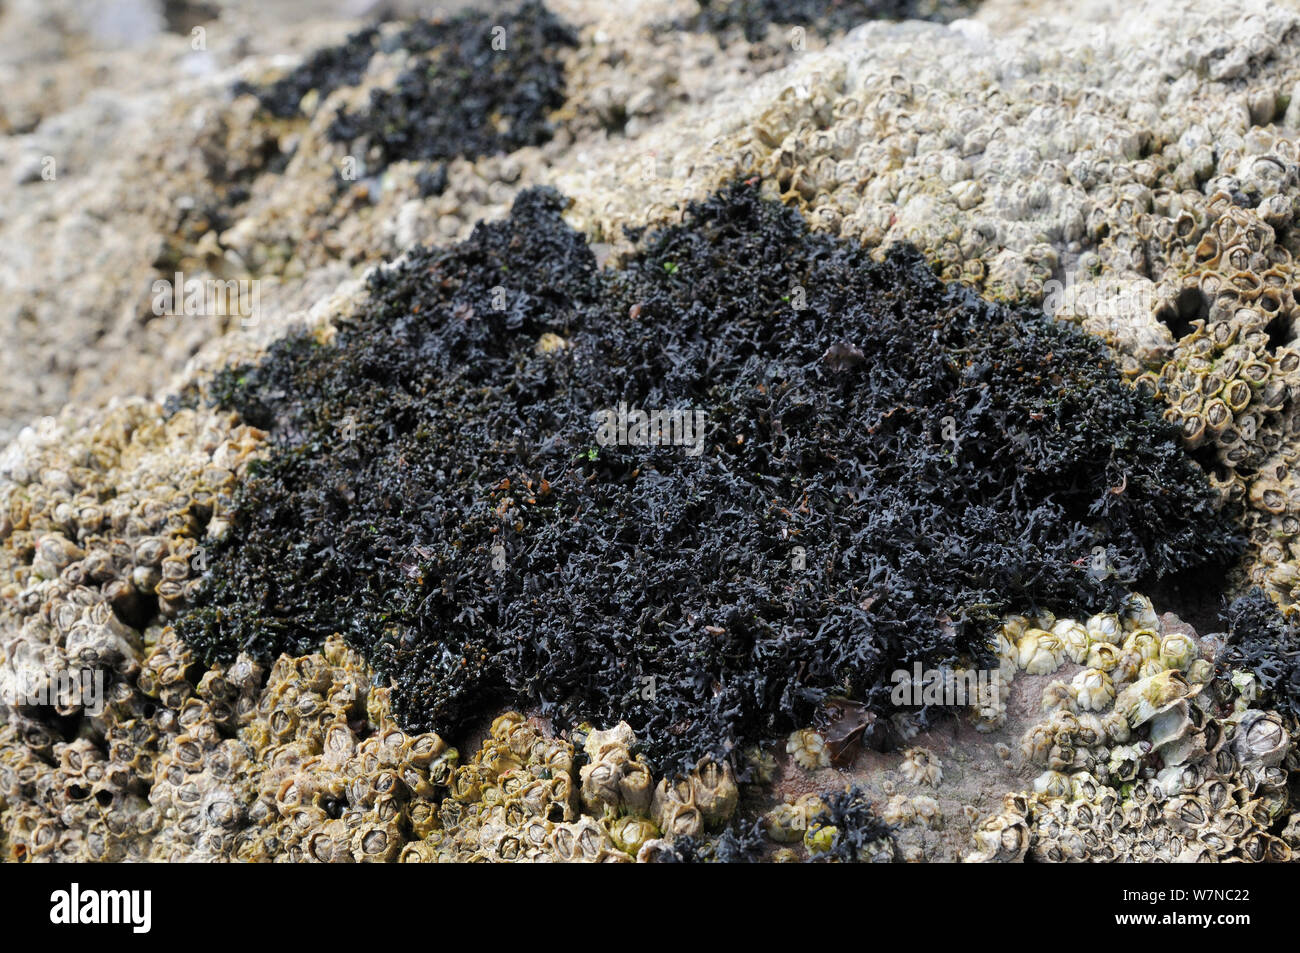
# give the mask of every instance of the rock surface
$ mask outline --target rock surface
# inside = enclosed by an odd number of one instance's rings
[[[576,739],[553,740],[545,723],[506,717],[481,739],[452,814],[416,811],[444,742],[412,735],[369,744],[355,731],[395,732],[383,693],[367,708],[361,665],[338,644],[265,673],[245,664],[202,672],[166,626],[172,606],[198,575],[247,463],[264,450],[262,432],[207,409],[168,414],[162,401],[206,382],[210,370],[255,356],[293,325],[329,340],[333,321],[357,305],[366,270],[419,244],[463,239],[479,219],[503,217],[521,188],[550,183],[572,200],[567,219],[613,256],[629,248],[624,228],[676,220],[681,206],[737,176],[755,176],[814,226],[879,248],[911,240],[942,274],[996,299],[1032,301],[1104,338],[1134,381],[1146,379],[1251,535],[1252,551],[1230,583],[1263,583],[1283,606],[1300,600],[1300,496],[1290,471],[1300,453],[1300,355],[1292,263],[1300,251],[1300,13],[1294,3],[1093,0],[1058,11],[1027,0],[991,0],[953,22],[867,22],[842,35],[773,27],[756,42],[672,27],[696,9],[689,0],[618,4],[555,0],[548,7],[575,30],[577,45],[560,50],[567,88],[549,140],[501,154],[392,162],[378,175],[329,132],[339,110],[359,109],[403,74],[413,51],[379,48],[357,83],[305,97],[298,116],[274,118],[235,85],[269,83],[364,25],[360,3],[21,3],[0,12],[0,325],[8,334],[0,365],[0,682],[42,691],[75,661],[108,678],[109,707],[94,716],[75,700],[57,706],[78,725],[71,741],[54,731],[48,706],[6,703],[0,716],[0,844],[11,859],[140,857],[156,841],[159,859],[372,859],[426,859],[529,855],[602,858],[678,850],[651,834],[694,835],[736,808],[711,768],[628,813],[651,826],[599,825],[607,802],[571,762],[559,817],[517,793],[549,757],[575,758]],[[928,753],[868,754],[811,778],[779,752],[777,797],[828,793],[856,780],[879,810],[907,826],[893,848],[901,858],[1075,859],[1089,850],[1078,813],[1021,797],[1034,781],[995,746],[1015,747],[1035,701],[1018,693],[1006,741],[964,747],[968,726],[915,739]],[[1264,750],[1276,736],[1245,681],[1234,699],[1225,776],[1250,767],[1248,796],[1216,824],[1247,822],[1230,845],[1188,833],[1196,806],[1162,804],[1173,833],[1150,837],[1152,852],[1279,859],[1299,843],[1283,790],[1295,752]],[[159,307],[157,284],[226,281],[257,303]],[[946,764],[949,793],[921,806],[933,758]],[[1150,791],[1129,789],[1123,798],[1149,823]],[[296,706],[293,726],[273,725],[271,710]],[[333,772],[308,791],[318,758]],[[966,796],[990,783],[1009,799]],[[249,767],[249,750],[268,757],[265,772]],[[406,787],[395,808],[390,773]],[[802,824],[822,815],[803,801]]]

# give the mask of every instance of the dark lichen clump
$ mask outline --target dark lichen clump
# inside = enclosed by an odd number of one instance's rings
[[[843,791],[829,793],[824,798],[825,809],[809,821],[809,832],[816,841],[818,832],[830,835],[822,849],[811,854],[809,859],[814,862],[832,862],[853,863],[871,859],[873,854],[880,851],[885,843],[892,841],[892,829],[873,809],[869,796],[860,788],[855,785]]]
[[[560,50],[578,45],[575,31],[538,2],[526,2],[513,12],[467,11],[454,16],[395,24],[388,33],[373,25],[355,33],[343,43],[316,51],[285,76],[264,86],[236,83],[235,94],[253,94],[268,113],[283,120],[300,115],[303,96],[315,89],[321,102],[334,90],[359,85],[375,52],[405,50],[410,62],[389,87],[372,88],[367,106],[355,113],[340,110],[328,129],[329,138],[364,148],[373,173],[398,160],[422,160],[441,163],[458,156],[473,158],[548,142],[555,130],[548,116],[565,104],[565,75]],[[445,186],[445,169],[438,164],[425,171],[419,184],[423,195],[440,193]]]
[[[687,211],[683,223],[648,236],[621,269],[600,271],[582,237],[563,224],[560,197],[548,189],[523,192],[510,215],[450,249],[414,249],[404,264],[374,274],[369,304],[325,346],[304,335],[279,342],[260,365],[225,372],[214,384],[218,399],[274,433],[274,450],[241,487],[229,542],[217,552],[203,606],[178,623],[182,636],[209,658],[307,651],[338,630],[396,684],[395,709],[407,728],[455,731],[466,718],[501,702],[539,707],[564,724],[629,722],[662,768],[807,724],[827,696],[850,696],[875,711],[887,710],[891,671],[912,664],[988,663],[987,626],[1004,610],[1041,606],[1069,612],[1114,605],[1126,584],[1237,554],[1240,546],[1206,482],[1144,393],[1125,384],[1096,341],[1033,310],[1012,311],[938,280],[915,251],[899,248],[877,263],[858,245],[809,231],[797,213],[761,199],[755,183],[736,184]],[[681,446],[599,445],[593,413],[618,406],[701,410],[707,415],[700,456]]]
[[[770,25],[805,27],[824,37],[839,33],[870,20],[928,19],[944,22],[968,15],[979,5],[973,0],[697,0],[699,9],[684,25],[690,29],[715,33],[725,38],[738,33],[751,43],[765,39]]]
[[[300,115],[302,98],[311,90],[317,90],[321,100],[336,89],[354,86],[360,83],[370,61],[378,47],[378,29],[372,26],[353,33],[342,43],[315,51],[294,69],[274,82],[259,87],[242,81],[234,86],[235,95],[251,94],[256,96],[262,108],[277,118],[290,119]]]
[[[357,114],[341,112],[330,128],[330,137],[342,141],[363,140],[383,167],[397,160],[444,160],[457,156],[471,157],[509,151],[548,141],[554,132],[548,116],[565,103],[565,76],[560,50],[577,45],[576,33],[539,3],[529,2],[510,15],[473,11],[445,20],[418,20],[402,32],[397,43],[412,54],[410,66],[400,74],[391,88],[372,89],[368,106]]]
[[[1235,669],[1253,673],[1258,683],[1261,705],[1278,711],[1288,718],[1293,727],[1300,725],[1300,627],[1293,618],[1286,618],[1262,589],[1256,588],[1232,603],[1225,614],[1228,630],[1225,649],[1216,661],[1219,676],[1227,680]]]

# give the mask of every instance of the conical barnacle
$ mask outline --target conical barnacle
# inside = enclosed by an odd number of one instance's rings
[[[943,825],[943,814],[936,799],[927,795],[918,795],[912,799],[912,805],[915,812],[916,823],[928,829],[940,829]]]
[[[899,827],[905,826],[913,822],[916,817],[916,811],[911,798],[905,795],[899,794],[893,796],[886,805],[882,817],[888,824]]]
[[[1166,635],[1160,640],[1159,655],[1159,661],[1167,668],[1176,669],[1187,672],[1197,657],[1199,649],[1194,639],[1185,633],[1174,632]]]
[[[1017,661],[1021,668],[1029,674],[1034,675],[1049,674],[1059,668],[1065,657],[1065,651],[1060,639],[1051,633],[1038,628],[1031,628],[1026,630],[1017,643]]]
[[[1076,687],[1059,680],[1055,680],[1044,689],[1040,702],[1041,711],[1050,712],[1059,708],[1068,711],[1077,712],[1079,704]]]
[[[690,781],[694,802],[700,811],[705,824],[717,827],[729,819],[736,809],[739,798],[739,791],[733,779],[730,766],[725,761],[720,765],[710,757],[701,761],[691,773]]]
[[[1119,646],[1103,641],[1094,641],[1090,646],[1086,663],[1088,668],[1106,672],[1114,670],[1119,664],[1123,654]]]
[[[1115,703],[1115,709],[1126,716],[1133,727],[1138,727],[1168,707],[1175,704],[1189,693],[1190,689],[1183,675],[1177,671],[1169,670],[1147,678],[1140,679],[1120,692]]]
[[[1108,707],[1115,698],[1115,689],[1111,678],[1106,672],[1096,668],[1087,668],[1075,675],[1071,685],[1075,692],[1079,707],[1085,711],[1098,712]]]
[[[1051,798],[1066,798],[1070,796],[1071,786],[1069,775],[1057,770],[1048,770],[1039,775],[1033,782],[1033,789],[1035,793]]]
[[[694,801],[692,787],[689,781],[670,782],[666,777],[655,788],[650,815],[664,835],[670,839],[680,836],[695,836],[703,830],[704,821],[702,813]]]
[[[802,809],[791,803],[779,804],[767,812],[762,819],[763,828],[769,838],[779,843],[791,843],[802,838],[807,825],[807,819]]]
[[[1060,640],[1066,656],[1070,661],[1082,665],[1086,660],[1091,639],[1085,626],[1073,620],[1066,619],[1057,621],[1051,631]]]
[[[1159,616],[1155,611],[1151,601],[1148,597],[1137,593],[1130,593],[1121,602],[1118,614],[1124,630],[1129,632],[1142,629],[1154,631],[1159,631]]]
[[[919,747],[914,747],[906,750],[899,768],[900,772],[909,783],[921,785],[937,786],[942,781],[942,762],[927,749]]]
[[[1255,765],[1270,767],[1280,764],[1290,745],[1290,736],[1277,713],[1252,709],[1243,713],[1238,720],[1233,740],[1233,752],[1243,765]]]
[[[622,850],[634,855],[638,852],[643,844],[660,834],[654,823],[647,818],[630,815],[613,819],[608,822],[609,833],[615,844]]]
[[[832,847],[839,832],[836,826],[822,823],[818,821],[813,821],[805,832],[803,842],[805,848],[811,856],[829,851]]]
[[[1055,734],[1048,725],[1039,723],[1028,728],[1022,737],[1021,744],[1021,753],[1024,759],[1037,765],[1046,765],[1049,756],[1052,748],[1056,743]]]
[[[1117,615],[1109,613],[1099,613],[1089,618],[1086,624],[1087,633],[1092,642],[1118,645],[1123,639],[1124,629]]]
[[[1031,845],[1031,837],[1023,815],[1004,812],[988,819],[973,834],[976,849],[964,857],[963,862],[996,862],[1017,863],[1023,860]]]
[[[1136,654],[1141,660],[1145,661],[1158,658],[1161,644],[1159,637],[1153,630],[1143,629],[1137,629],[1130,632],[1122,644],[1123,652]]]
[[[824,737],[819,733],[811,729],[800,729],[791,734],[787,740],[786,751],[793,756],[797,764],[806,770],[815,770],[830,766],[830,753],[826,746]]]

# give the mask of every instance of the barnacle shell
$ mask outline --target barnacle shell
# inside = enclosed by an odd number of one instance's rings
[[[1017,662],[1028,674],[1035,675],[1049,674],[1059,668],[1065,657],[1065,651],[1060,639],[1049,632],[1031,627],[1021,637],[1017,644]]]
[[[1136,654],[1143,661],[1158,659],[1161,643],[1159,637],[1153,630],[1137,629],[1131,632],[1124,641],[1122,646],[1124,651]]]
[[[831,762],[829,751],[821,734],[811,729],[801,729],[791,734],[786,745],[786,751],[791,754],[800,767],[810,771],[828,767]]]
[[[1159,618],[1149,598],[1137,593],[1131,593],[1122,600],[1118,614],[1125,631],[1143,630],[1159,631]]]
[[[1033,789],[1036,793],[1055,798],[1062,798],[1070,796],[1071,784],[1069,776],[1059,771],[1049,770],[1038,776],[1033,783]]]
[[[1115,698],[1115,689],[1109,674],[1097,668],[1088,668],[1076,674],[1071,685],[1075,690],[1079,706],[1082,710],[1096,712],[1107,708]]]
[[[1253,709],[1243,713],[1238,721],[1233,741],[1233,752],[1243,765],[1257,765],[1265,768],[1279,765],[1290,745],[1290,736],[1277,713]]]
[[[1104,672],[1110,672],[1118,666],[1122,657],[1122,651],[1118,646],[1102,641],[1096,641],[1091,644],[1086,662],[1087,666],[1091,669],[1095,669]]]
[[[1089,618],[1086,625],[1087,633],[1092,641],[1116,645],[1122,641],[1124,629],[1117,615],[1109,613],[1099,613]]]
[[[1186,672],[1196,659],[1199,649],[1194,640],[1189,636],[1183,633],[1171,633],[1160,639],[1159,660],[1165,667],[1181,670]]]
[[[1052,627],[1052,632],[1060,641],[1066,656],[1071,662],[1082,664],[1086,661],[1091,640],[1086,627],[1078,622],[1069,619],[1059,621]]]
[[[1135,682],[1121,691],[1115,702],[1115,709],[1125,715],[1134,728],[1142,725],[1157,714],[1186,696],[1190,689],[1181,673],[1170,670]]]
[[[1073,685],[1068,685],[1062,681],[1056,680],[1049,684],[1043,691],[1040,704],[1041,709],[1046,712],[1052,711],[1058,708],[1073,712],[1078,711],[1079,701],[1077,695],[1077,687]]]
[[[942,781],[942,762],[925,748],[915,747],[907,750],[899,767],[900,772],[910,783],[936,786]]]

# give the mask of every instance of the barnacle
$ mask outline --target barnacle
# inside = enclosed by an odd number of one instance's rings
[[[1117,615],[1109,613],[1099,613],[1089,618],[1086,625],[1087,634],[1094,643],[1098,642],[1117,646],[1123,639],[1124,628]]]
[[[1171,633],[1164,636],[1160,641],[1159,654],[1159,662],[1166,667],[1181,670],[1187,672],[1197,657],[1199,649],[1195,641],[1189,636],[1183,633]]]
[[[1089,668],[1077,673],[1070,686],[1075,690],[1079,707],[1086,711],[1101,711],[1108,707],[1115,698],[1115,689],[1110,676],[1100,669]]]
[[[1114,670],[1120,663],[1123,656],[1122,650],[1116,645],[1102,641],[1096,641],[1091,644],[1086,662],[1088,668],[1106,672]]]
[[[1050,674],[1060,667],[1065,657],[1065,649],[1058,637],[1046,631],[1031,627],[1022,635],[1017,644],[1018,665],[1029,674],[1034,675]]]
[[[1167,670],[1152,676],[1140,679],[1121,691],[1115,702],[1115,708],[1127,718],[1133,727],[1138,727],[1165,709],[1176,703],[1188,694],[1189,687],[1183,675],[1175,670]]]
[[[942,780],[942,762],[925,748],[913,747],[905,751],[899,770],[910,783],[921,785],[937,786]]]
[[[1043,691],[1040,706],[1045,713],[1059,708],[1069,711],[1077,711],[1080,703],[1077,685],[1068,685],[1060,680],[1056,680],[1049,684]]]
[[[1134,653],[1143,661],[1158,659],[1161,646],[1161,640],[1155,631],[1142,629],[1131,631],[1122,644],[1122,648],[1125,653]]]
[[[1149,598],[1138,593],[1131,593],[1125,596],[1121,603],[1118,615],[1124,630],[1131,632],[1138,630],[1158,631],[1160,625],[1158,616]]]
[[[787,741],[786,750],[804,770],[814,770],[830,766],[830,755],[823,736],[812,729],[801,729],[791,734]]]
[[[1073,620],[1060,620],[1052,627],[1052,632],[1060,641],[1066,656],[1070,661],[1082,665],[1087,659],[1091,639],[1085,626]]]

